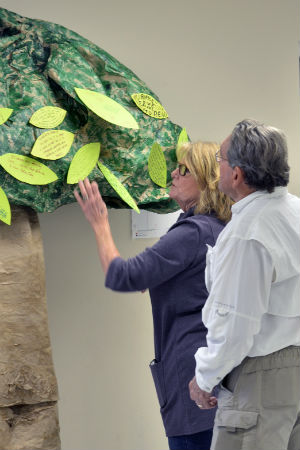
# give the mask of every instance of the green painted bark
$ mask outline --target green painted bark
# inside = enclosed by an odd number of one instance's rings
[[[72,159],[79,148],[88,143],[101,142],[100,161],[108,167],[116,175],[136,201],[139,207],[158,212],[170,212],[178,209],[177,203],[168,199],[168,190],[157,186],[149,177],[147,163],[152,145],[155,141],[162,147],[168,167],[167,186],[171,180],[170,174],[176,164],[175,148],[182,128],[167,119],[155,119],[143,113],[132,100],[131,95],[137,93],[149,94],[159,101],[158,97],[131,71],[106,52],[78,34],[57,24],[22,17],[0,7],[0,107],[13,108],[13,113],[5,123],[0,126],[0,154],[13,153],[29,156],[34,143],[45,130],[37,128],[28,123],[34,111],[44,106],[57,106],[67,110],[66,118],[56,129],[66,130],[76,134],[69,154],[55,161],[38,159],[57,174],[59,180],[44,186],[31,185],[19,181],[10,175],[0,166],[0,185],[11,203],[30,207],[39,212],[51,212],[63,205],[74,201],[73,190],[75,186],[67,184],[67,173]],[[129,111],[139,124],[139,130],[123,128],[105,121],[88,109],[80,100],[76,94],[74,87],[97,91],[108,96],[122,105]],[[118,208],[128,208],[107,182],[96,165],[89,178],[96,181],[108,206]]]

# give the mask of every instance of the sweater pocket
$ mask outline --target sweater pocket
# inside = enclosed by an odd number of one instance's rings
[[[160,407],[162,408],[165,406],[166,402],[166,393],[164,377],[163,366],[162,362],[158,362],[156,359],[152,360],[149,366],[150,367],[155,386],[159,402]]]

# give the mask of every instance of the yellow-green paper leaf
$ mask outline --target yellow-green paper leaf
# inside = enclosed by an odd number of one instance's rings
[[[50,106],[46,106],[41,108],[34,112],[29,121],[29,123],[39,128],[46,128],[48,129],[57,127],[58,125],[62,123],[64,119],[66,114],[66,110],[58,107]]]
[[[0,107],[0,125],[1,125],[6,122],[12,113],[13,111],[13,109],[9,108]]]
[[[98,116],[109,122],[123,127],[128,128],[138,129],[139,127],[136,121],[132,115],[120,104],[109,97],[103,94],[94,91],[78,88],[74,88],[78,96],[85,105]]]
[[[0,159],[0,163],[5,170],[11,175],[18,180],[29,184],[36,185],[45,185],[57,180],[57,175],[53,171],[43,164],[29,157],[17,154],[11,153],[7,153],[2,155]]]
[[[158,143],[154,143],[151,150],[148,161],[148,170],[151,180],[158,185],[162,187],[166,187],[167,175],[167,169],[165,157],[160,145]]]
[[[177,144],[177,149],[178,151],[180,147],[181,147],[183,143],[188,142],[189,142],[188,136],[187,133],[186,128],[183,128],[179,136]]]
[[[0,220],[9,225],[11,224],[11,210],[9,202],[5,193],[0,186]]]
[[[98,165],[102,173],[108,182],[112,187],[118,194],[122,199],[125,202],[138,213],[140,213],[139,209],[135,201],[131,196],[127,190],[120,182],[116,176],[105,166],[102,163],[98,162]]]
[[[38,137],[32,149],[31,153],[32,155],[43,159],[54,160],[61,158],[66,155],[69,151],[72,145],[74,138],[74,134],[70,132],[63,130],[51,130],[43,133]]]
[[[95,166],[99,158],[100,150],[100,143],[89,143],[79,149],[76,153],[73,159],[69,168],[67,179],[67,184],[74,184],[84,179],[88,176]]]
[[[157,119],[164,119],[168,117],[168,114],[161,104],[155,99],[151,96],[147,94],[141,93],[136,93],[131,96],[133,100],[140,109],[146,114]]]

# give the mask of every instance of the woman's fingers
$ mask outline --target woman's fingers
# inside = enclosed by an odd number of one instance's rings
[[[93,192],[90,182],[88,178],[85,178],[83,184],[84,182],[84,185],[88,198],[92,198],[93,196]]]
[[[88,195],[85,184],[84,183],[81,179],[78,184],[79,186],[82,197],[83,200],[87,200],[88,196]]]
[[[100,197],[94,194],[98,194],[97,193],[98,188],[97,183],[93,182],[96,186],[96,190],[90,183],[88,178],[85,178],[82,182],[82,180],[79,181],[78,186],[79,186],[83,202],[87,202],[89,200],[97,199]],[[78,200],[79,194],[77,195],[74,194],[77,200]],[[81,204],[83,204],[79,202],[81,201],[78,202]]]
[[[77,190],[76,188],[74,191],[74,195],[77,201],[80,205],[82,207],[84,203],[78,191]]]
[[[76,188],[74,191],[74,195],[77,201],[81,207],[83,211],[86,211],[86,207],[88,206],[88,200],[91,200],[91,196],[88,191],[92,192],[89,186],[89,180],[87,184],[86,179],[85,178],[84,183],[81,179],[78,184],[80,190],[81,196]]]
[[[90,223],[93,227],[98,226],[104,223],[103,221],[107,220],[107,207],[100,194],[97,183],[95,182],[90,183],[87,177],[83,181],[79,181],[78,186],[79,184],[80,194],[76,189],[73,194],[80,205],[83,212],[85,216]]]
[[[97,183],[94,180],[91,184],[91,188],[94,196],[95,198],[96,199],[101,201],[102,203],[103,201],[103,200],[98,187]]]

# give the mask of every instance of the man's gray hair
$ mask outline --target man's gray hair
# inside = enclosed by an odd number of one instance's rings
[[[243,171],[246,183],[257,190],[266,190],[273,193],[275,186],[287,186],[289,179],[289,168],[287,160],[288,155],[286,138],[283,132],[276,128],[265,125],[257,121],[250,119],[245,119],[237,124],[232,132],[230,146],[227,153],[228,162],[231,167],[240,167]]]

